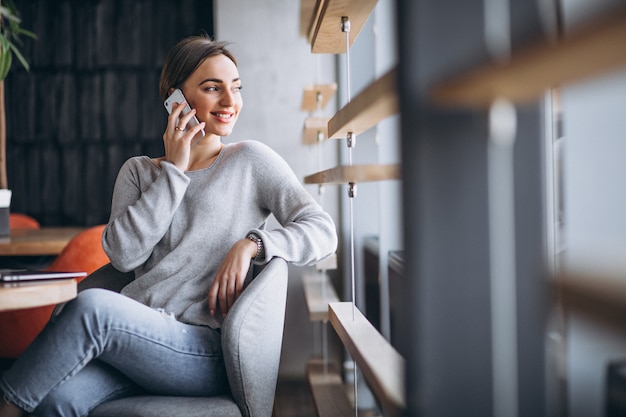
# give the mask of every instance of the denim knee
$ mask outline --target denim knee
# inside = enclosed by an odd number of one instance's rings
[[[60,326],[76,336],[83,335],[88,335],[89,339],[93,341],[100,340],[105,335],[105,331],[113,319],[121,314],[119,307],[119,297],[125,297],[111,291],[97,288],[81,291],[76,298],[68,302],[60,313],[50,323],[54,322],[53,326]]]
[[[63,389],[63,384],[62,384],[47,395],[37,407],[30,415],[33,417],[83,417],[88,415],[89,410],[80,410],[80,401],[77,401],[76,392],[70,392]]]
[[[78,304],[83,311],[87,311],[91,309],[96,309],[107,308],[111,306],[111,299],[121,296],[119,294],[106,289],[96,288],[91,288],[79,292],[76,298],[70,302]]]
[[[93,314],[93,313],[104,314],[111,308],[115,309],[115,302],[113,299],[121,296],[118,294],[104,289],[96,288],[92,288],[80,292],[75,299],[71,300],[64,308],[63,312],[68,311],[79,314],[80,316],[87,317]]]

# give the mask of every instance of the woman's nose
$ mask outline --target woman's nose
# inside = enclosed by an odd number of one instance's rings
[[[234,105],[235,101],[234,94],[231,90],[226,90],[222,96],[221,100],[221,104],[225,106],[230,106]]]

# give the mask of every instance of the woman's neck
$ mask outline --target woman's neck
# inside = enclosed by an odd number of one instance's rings
[[[220,137],[216,137],[210,138],[206,137],[192,148],[191,151],[189,166],[189,171],[192,171],[207,168],[213,163],[220,153],[224,146]]]

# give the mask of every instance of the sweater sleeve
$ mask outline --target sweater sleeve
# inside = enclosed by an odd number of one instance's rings
[[[261,203],[267,210],[271,212],[282,227],[272,230],[255,229],[250,231],[259,235],[263,242],[265,250],[265,263],[275,257],[280,257],[296,265],[309,265],[314,264],[328,257],[334,253],[337,247],[337,232],[331,216],[326,212],[322,208],[305,189],[289,166],[279,155],[269,148],[264,148],[262,160],[256,162],[259,193]]]
[[[103,246],[113,266],[124,272],[130,271],[143,264],[150,256],[154,248],[167,232],[173,217],[185,193],[190,180],[187,176],[170,163],[162,162],[160,169],[140,165],[153,162],[133,158],[126,162],[120,170],[114,188],[110,220],[103,233]],[[151,176],[146,174],[146,169],[155,174]]]

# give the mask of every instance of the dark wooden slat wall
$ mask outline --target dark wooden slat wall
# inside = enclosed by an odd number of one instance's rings
[[[5,82],[7,117],[7,147],[9,187],[13,190],[12,211],[30,214],[46,226],[88,226],[106,222],[109,216],[111,195],[116,174],[124,161],[133,155],[159,156],[163,154],[162,133],[166,123],[166,113],[158,93],[158,81],[165,54],[174,43],[185,36],[202,33],[213,34],[212,0],[15,0],[23,19],[23,26],[37,33],[38,40],[25,39],[22,49],[31,66],[30,74],[15,64]]]

